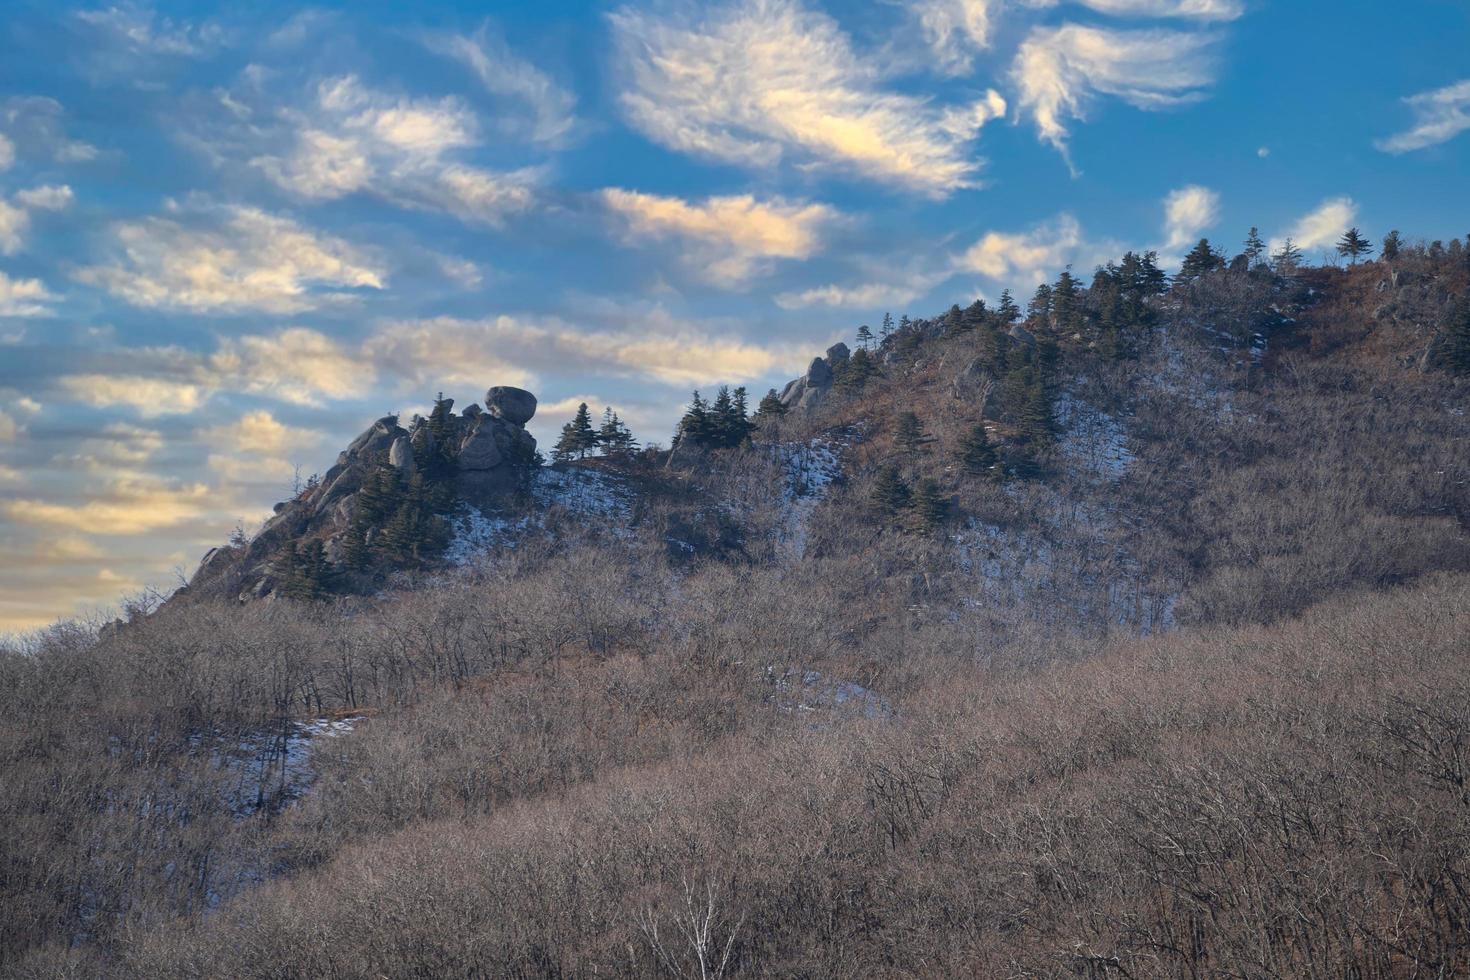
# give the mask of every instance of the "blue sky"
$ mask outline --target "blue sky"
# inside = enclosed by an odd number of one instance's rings
[[[729,382],[760,392],[797,373],[814,352],[891,312],[926,314],[1010,287],[1022,297],[1070,263],[1083,272],[1131,247],[1176,257],[1203,234],[1234,248],[1252,225],[1320,252],[1353,223],[1375,239],[1392,227],[1426,240],[1470,233],[1470,3],[1267,0],[941,0],[846,2],[431,4],[74,6],[11,1],[0,26],[0,631],[27,628],[103,606],[147,585],[169,586],[238,523],[251,528],[301,475],[327,468],[341,444],[383,412],[423,410],[439,389],[467,405],[492,384],[523,384],[543,402],[532,429],[544,444],[580,401],[615,406],[645,441],[665,441],[689,389]]]

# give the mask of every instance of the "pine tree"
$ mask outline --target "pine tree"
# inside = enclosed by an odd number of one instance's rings
[[[574,458],[581,459],[597,446],[597,431],[593,427],[587,403],[580,403],[572,421],[563,426],[560,436],[553,450],[553,457],[561,463]]]
[[[877,373],[877,365],[869,352],[861,348],[850,356],[847,361],[839,363],[834,379],[834,387],[847,392],[855,392],[861,390],[870,378]]]
[[[1286,238],[1278,252],[1273,254],[1272,261],[1275,272],[1284,278],[1290,278],[1295,275],[1301,266],[1302,253],[1300,249],[1291,238]]]
[[[891,516],[898,513],[907,506],[909,499],[909,489],[900,475],[897,467],[890,465],[881,468],[875,477],[871,492],[872,503],[880,513]]]
[[[915,413],[908,411],[900,414],[896,421],[894,436],[895,445],[903,452],[911,455],[919,452],[926,443],[930,441],[925,434],[920,420]]]
[[[953,304],[944,317],[944,330],[947,335],[953,335],[965,331],[965,321],[964,312],[958,304]]]
[[[1028,305],[1027,312],[1027,320],[1042,321],[1048,320],[1051,316],[1053,301],[1052,288],[1048,283],[1043,283],[1038,286],[1036,291]]]
[[[637,441],[613,408],[608,407],[604,410],[602,423],[597,434],[597,442],[605,454],[616,456],[625,455],[634,451],[637,447]]]
[[[963,439],[960,446],[960,459],[965,468],[974,475],[989,475],[993,473],[997,459],[995,451],[990,443],[984,423],[977,423]]]
[[[1359,258],[1372,252],[1373,247],[1370,241],[1361,235],[1358,228],[1352,226],[1336,244],[1336,249],[1339,255],[1349,258],[1352,265],[1356,265]]]
[[[932,533],[943,523],[947,509],[947,504],[936,481],[930,478],[925,478],[920,481],[915,489],[910,506],[916,528],[925,533]]]
[[[1384,237],[1380,251],[1381,258],[1386,261],[1393,261],[1398,257],[1402,244],[1402,239],[1398,230],[1392,230]]]
[[[771,388],[759,403],[755,416],[755,421],[761,425],[785,415],[788,409],[781,401],[777,389]]]
[[[1252,225],[1244,245],[1244,254],[1249,266],[1253,268],[1257,265],[1267,250],[1266,244],[1260,237],[1258,228]]]
[[[887,340],[894,333],[894,323],[891,312],[885,312],[880,331],[880,343]]]
[[[712,429],[708,443],[713,446],[724,447],[736,445],[743,437],[744,414],[736,412],[730,389],[726,386],[720,386],[710,411]]]
[[[1025,403],[1020,414],[1021,426],[1029,441],[1040,444],[1049,443],[1053,434],[1052,403],[1044,385],[1038,378],[1028,387]]]
[[[1175,279],[1176,283],[1188,283],[1224,266],[1224,260],[1212,247],[1207,239],[1202,238],[1186,256]]]
[[[696,389],[692,395],[690,406],[681,418],[676,431],[676,440],[687,439],[697,445],[704,445],[710,437],[711,420],[708,405]]]
[[[1010,290],[1005,288],[1001,294],[996,311],[997,316],[1001,324],[1008,325],[1015,322],[1021,315],[1021,310],[1015,302]]]
[[[1062,272],[1052,290],[1052,299],[1051,306],[1052,320],[1056,328],[1064,334],[1074,332],[1079,325],[1078,282],[1069,267]]]
[[[864,324],[858,328],[856,335],[857,346],[859,351],[867,351],[871,349],[874,341],[874,336],[871,329],[868,325]]]

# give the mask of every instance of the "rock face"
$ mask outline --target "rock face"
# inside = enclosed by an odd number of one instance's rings
[[[481,507],[494,504],[497,497],[526,483],[536,462],[536,441],[523,427],[534,415],[537,403],[533,393],[514,387],[491,387],[486,395],[487,412],[472,404],[460,416],[452,413],[452,402],[444,400],[442,424],[416,418],[408,429],[401,425],[397,416],[381,417],[350,443],[323,477],[294,498],[275,505],[274,514],[246,544],[210,550],[189,583],[189,595],[246,600],[268,596],[275,587],[271,566],[282,552],[305,541],[320,541],[329,560],[338,566],[345,561],[349,528],[358,509],[358,495],[374,472],[388,466],[409,479],[441,454],[441,445],[449,447],[455,489],[461,499]]]
[[[847,360],[849,353],[846,345],[840,343],[830,348],[826,358],[818,357],[813,359],[805,375],[788,383],[780,395],[781,402],[789,409],[811,409],[821,403],[833,386],[835,366]]]
[[[952,382],[952,392],[955,399],[968,402],[974,406],[978,417],[983,417],[989,397],[993,390],[995,383],[988,370],[985,361],[977,356],[967,363],[957,374]]]
[[[531,392],[519,388],[506,386],[497,386],[489,389],[486,394],[486,410],[492,415],[516,426],[523,426],[533,418],[537,407],[537,400]]]

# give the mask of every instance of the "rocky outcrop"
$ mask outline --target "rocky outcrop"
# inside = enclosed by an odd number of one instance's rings
[[[519,388],[506,386],[497,386],[489,389],[486,395],[486,410],[493,416],[516,426],[525,426],[534,416],[537,406],[537,400],[531,392]]]
[[[975,357],[968,362],[956,375],[952,382],[952,393],[955,399],[967,402],[972,406],[976,417],[983,417],[990,396],[994,388],[995,382],[988,369],[985,359],[981,357]]]
[[[805,375],[788,383],[780,395],[781,402],[789,409],[811,409],[820,404],[832,387],[834,376],[832,360],[819,357],[813,359]],[[836,346],[846,351],[845,344]]]
[[[457,497],[480,507],[493,506],[497,497],[525,485],[536,463],[536,441],[524,428],[536,412],[536,396],[521,388],[496,386],[486,393],[486,411],[472,404],[459,415],[452,413],[452,401],[444,400],[434,423],[416,417],[408,428],[401,425],[397,416],[381,417],[353,440],[319,481],[314,479],[297,497],[275,504],[273,516],[245,544],[210,550],[189,582],[190,597],[235,598],[244,601],[269,595],[275,587],[271,566],[281,553],[305,541],[321,541],[327,559],[336,566],[345,562],[347,537],[358,510],[358,497],[373,474],[389,466],[405,479],[439,470],[447,459]]]

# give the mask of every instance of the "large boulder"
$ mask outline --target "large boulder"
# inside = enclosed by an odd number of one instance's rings
[[[388,463],[406,477],[411,477],[415,472],[415,456],[412,444],[408,436],[399,436],[391,445],[388,456]]]
[[[490,415],[518,426],[523,426],[533,418],[537,407],[537,398],[530,392],[519,388],[507,386],[498,386],[488,389],[485,400],[486,408]]]
[[[839,342],[827,349],[826,354],[826,361],[830,367],[836,368],[838,364],[845,362],[850,359],[850,350],[845,343]]]
[[[458,460],[460,470],[470,472],[487,471],[499,466],[502,460],[500,441],[496,437],[499,427],[493,419],[486,419],[466,436],[459,449]]]

